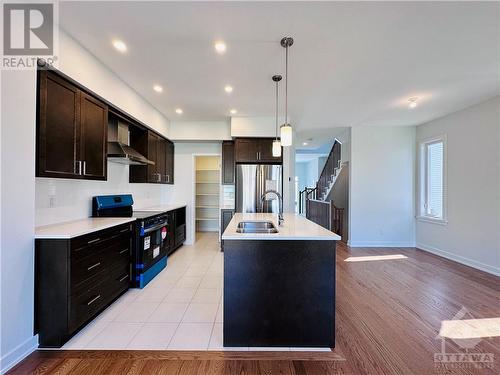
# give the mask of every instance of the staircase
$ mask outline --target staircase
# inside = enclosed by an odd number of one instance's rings
[[[330,198],[330,194],[343,169],[346,168],[347,163],[343,163],[341,159],[341,143],[337,140],[335,140],[319,178],[315,188],[307,188],[300,192],[299,197],[299,213],[303,213],[303,209],[305,208],[307,218],[320,225],[342,236],[344,231],[344,208],[337,207]]]
[[[335,140],[324,167],[321,173],[316,186],[317,190],[316,195],[318,200],[326,200],[337,178],[340,173],[342,167],[341,156],[341,144],[339,141]]]

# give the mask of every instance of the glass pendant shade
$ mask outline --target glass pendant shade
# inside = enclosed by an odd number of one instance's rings
[[[281,144],[284,147],[291,146],[292,144],[292,127],[288,122],[287,124],[283,124],[280,128],[280,132]]]
[[[280,140],[276,140],[278,139],[274,140],[273,139],[272,148],[272,156],[275,157],[281,157],[281,144]]]

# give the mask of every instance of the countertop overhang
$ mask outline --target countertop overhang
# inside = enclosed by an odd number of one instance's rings
[[[311,240],[334,241],[342,239],[339,235],[326,229],[302,216],[289,213],[284,213],[284,222],[280,227],[278,224],[278,218],[277,214],[271,213],[235,213],[231,221],[222,235],[222,240]],[[239,233],[236,231],[238,223],[242,221],[272,221],[275,226],[278,230],[278,233]]]

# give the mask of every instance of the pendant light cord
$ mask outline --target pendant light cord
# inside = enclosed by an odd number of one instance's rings
[[[278,86],[279,84],[277,80],[276,82],[276,114],[275,112],[276,118],[276,130],[275,134],[276,136],[276,140],[278,140],[278,120],[278,106],[279,108],[278,101],[279,89]]]
[[[286,58],[285,77],[285,125],[289,124],[288,123],[287,109],[288,105],[288,49],[289,47],[287,42],[286,49]]]

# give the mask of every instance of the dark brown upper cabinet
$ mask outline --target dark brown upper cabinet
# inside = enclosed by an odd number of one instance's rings
[[[282,163],[282,157],[272,157],[272,138],[237,138],[235,141],[235,163]]]
[[[36,177],[43,177],[106,180],[107,174],[107,162],[106,158],[107,146],[107,123],[108,109],[106,104],[89,95],[70,82],[50,71],[39,70],[38,95],[37,140],[36,145],[37,153],[36,164]]]
[[[273,138],[263,138],[259,139],[259,162],[282,163],[282,156],[278,157],[274,157],[272,154],[272,150]]]
[[[222,146],[222,184],[235,184],[235,148],[233,141],[223,141]]]
[[[167,177],[166,183],[169,184],[174,184],[174,143],[168,140],[166,140],[166,154],[165,171],[166,179]]]
[[[107,161],[107,128],[108,110],[106,105],[93,97],[81,91],[81,146],[82,174],[84,178],[97,179],[106,179]]]
[[[144,166],[140,165],[131,165],[129,179],[130,183],[151,183],[174,184],[174,171],[173,167],[174,155],[174,144],[168,140],[151,131],[139,129],[131,130],[130,136],[131,142],[131,146],[156,164]]]

